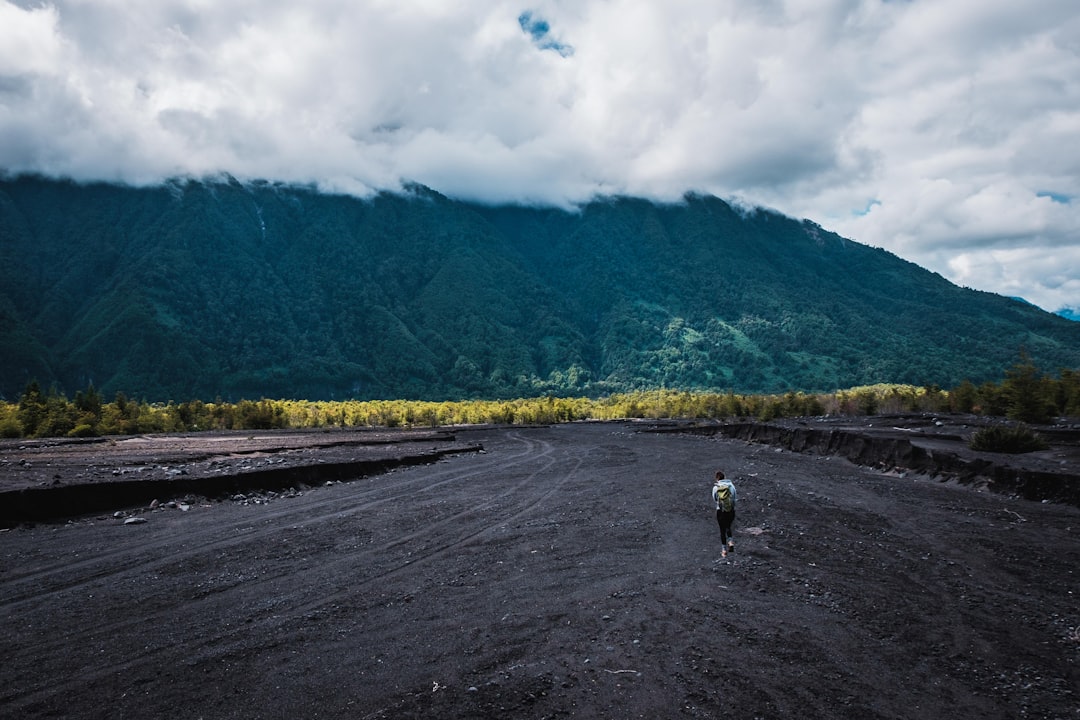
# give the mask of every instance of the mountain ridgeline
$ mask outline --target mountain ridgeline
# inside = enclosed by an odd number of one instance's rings
[[[452,200],[421,186],[361,199],[289,185],[183,180],[148,189],[22,177],[0,180],[0,395],[14,400],[31,379],[69,395],[91,383],[107,398],[118,391],[150,401],[271,397],[321,399],[429,399],[498,398],[670,388],[744,393],[813,392],[883,382],[950,387],[963,381],[999,380],[1023,351],[1044,370],[1075,367],[1080,356],[1080,326],[1020,301],[963,288],[894,255],[840,237],[818,226],[763,210],[743,212],[714,197],[692,195],[673,205],[623,197],[597,200],[574,211],[513,206],[489,207]]]

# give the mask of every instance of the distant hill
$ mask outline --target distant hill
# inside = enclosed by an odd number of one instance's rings
[[[362,199],[267,183],[179,181],[144,189],[23,177],[0,181],[0,393],[14,400],[31,378],[71,395],[91,382],[108,398],[117,391],[148,400],[279,397],[439,399],[579,394],[663,387],[743,392],[823,391],[880,381],[953,386],[963,380],[998,380],[1024,349],[1041,368],[1076,367],[1080,352],[1080,325],[1013,299],[963,288],[896,256],[837,236],[817,225],[766,211],[739,211],[716,197],[696,196],[668,205],[629,198],[598,199],[574,212],[548,208],[488,207],[451,200],[422,186]]]

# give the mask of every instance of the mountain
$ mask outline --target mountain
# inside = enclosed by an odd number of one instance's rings
[[[1047,371],[1076,366],[1080,351],[1080,325],[1016,300],[963,288],[894,255],[840,237],[816,225],[767,211],[741,211],[714,197],[691,195],[673,205],[619,197],[596,200],[574,211],[513,206],[491,207],[451,200],[421,185],[364,199],[269,183],[180,180],[148,189],[22,177],[0,179],[0,393],[13,400],[32,378],[71,395],[91,383],[108,398],[118,391],[147,400],[279,397],[439,399],[581,394],[662,387],[743,392],[824,391],[881,381],[942,385],[1000,379],[1022,351]]]
[[[1056,312],[1056,314],[1069,320],[1074,321],[1080,321],[1080,310],[1069,308],[1062,308]]]

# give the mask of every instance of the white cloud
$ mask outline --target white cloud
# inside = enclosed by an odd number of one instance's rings
[[[62,51],[62,44],[56,28],[57,14],[54,8],[44,6],[25,10],[8,3],[0,4],[0,68],[4,68],[6,75],[12,76],[26,74],[48,73],[54,71],[59,64]]]
[[[523,3],[495,0],[456,4],[432,0],[312,0],[308,3],[108,0],[0,1],[0,168],[146,183],[171,175],[227,172],[243,177],[309,182],[360,193],[414,179],[453,196],[487,200],[568,203],[618,191],[671,200],[690,188],[761,203],[899,254],[965,285],[1025,297],[1049,309],[1080,304],[1080,10],[1073,0],[911,0],[776,0],[748,3],[732,0],[545,0]]]

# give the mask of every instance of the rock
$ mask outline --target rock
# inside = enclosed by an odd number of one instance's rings
[[[126,525],[145,524],[147,521],[147,519],[143,517],[132,517],[126,519],[123,524]]]

